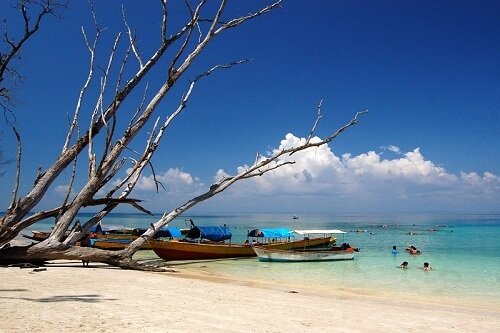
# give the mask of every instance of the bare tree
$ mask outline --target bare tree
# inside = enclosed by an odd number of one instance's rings
[[[23,24],[21,36],[18,38],[12,37],[9,31],[7,19],[3,18],[4,30],[2,34],[2,42],[0,52],[0,106],[6,112],[10,110],[9,106],[12,104],[12,95],[10,90],[5,83],[6,76],[10,76],[14,81],[22,79],[20,74],[13,65],[14,60],[20,57],[20,52],[28,41],[38,32],[45,17],[50,16],[58,16],[57,11],[62,8],[66,7],[66,3],[58,0],[20,0],[16,7],[19,11],[22,17]]]
[[[160,41],[155,51],[148,57],[140,50],[134,30],[129,26],[126,15],[123,9],[124,35],[118,33],[110,49],[107,63],[100,68],[98,81],[100,89],[94,99],[90,123],[85,132],[81,134],[81,118],[82,106],[89,93],[88,87],[96,78],[96,55],[98,41],[104,31],[100,27],[93,8],[91,10],[95,24],[95,36],[91,41],[86,31],[82,30],[89,54],[89,67],[88,76],[81,89],[62,150],[51,167],[45,170],[40,170],[33,187],[26,196],[22,197],[17,194],[20,178],[16,178],[11,201],[6,213],[0,218],[0,247],[6,245],[24,229],[42,219],[52,217],[57,221],[48,239],[35,245],[24,247],[7,247],[0,251],[0,260],[31,260],[80,259],[106,263],[124,268],[147,269],[132,259],[132,255],[161,228],[192,207],[222,192],[238,181],[262,175],[285,165],[294,163],[281,158],[303,150],[327,144],[344,131],[358,122],[358,114],[344,126],[323,139],[311,141],[321,116],[321,104],[318,108],[318,114],[306,142],[299,146],[283,150],[267,157],[258,156],[253,165],[238,174],[221,179],[202,194],[167,212],[143,234],[122,251],[108,251],[74,245],[103,218],[120,205],[130,205],[148,214],[140,199],[130,196],[145,167],[151,166],[151,160],[164,135],[165,131],[184,110],[198,82],[212,74],[248,62],[241,60],[226,64],[218,64],[190,78],[178,105],[170,114],[162,115],[158,106],[174,87],[182,84],[181,78],[214,39],[227,31],[247,23],[281,6],[281,0],[241,16],[226,18],[227,0],[221,0],[219,5],[213,10],[202,0],[194,8],[186,1],[188,19],[181,28],[172,33],[168,24],[169,13],[166,0],[161,0],[162,22],[158,33]],[[71,174],[66,197],[58,207],[44,211],[37,211],[36,207],[50,186],[62,173],[69,170]],[[150,133],[142,151],[133,158],[131,170],[119,185],[112,187],[103,197],[96,197],[104,188],[108,188],[127,163],[127,153],[139,133],[146,132]],[[149,84],[142,82],[151,70],[167,73],[164,81],[149,98]],[[77,214],[82,208],[90,206],[99,207],[99,211],[79,228],[70,228]],[[87,158],[87,179],[83,187],[76,189],[73,184],[77,171],[77,159]],[[144,88],[144,94],[133,113],[127,115],[126,108],[122,107],[132,92]],[[118,119],[127,119],[127,126],[119,130]],[[121,55],[118,51],[122,43],[126,43],[125,51]],[[133,66],[135,70],[133,74],[125,78]],[[111,93],[111,101],[104,101]]]
[[[4,27],[1,38],[0,51],[0,107],[4,114],[4,118],[8,126],[12,128],[15,136],[19,137],[15,125],[15,117],[12,111],[13,102],[12,93],[7,83],[7,78],[11,79],[12,84],[22,79],[21,75],[14,67],[13,62],[20,57],[20,52],[28,41],[39,31],[42,21],[48,16],[58,16],[58,10],[66,7],[66,3],[58,0],[20,0],[15,7],[21,15],[23,24],[21,30],[21,36],[17,38],[12,35],[8,28],[8,24],[7,19],[3,18],[3,23]],[[0,149],[0,177],[4,175],[6,166],[13,161],[4,157],[3,153]],[[18,141],[20,151],[20,141]]]
[[[11,162],[8,159],[4,158],[3,153],[0,149],[0,177],[2,177],[3,176],[5,172],[5,167]]]

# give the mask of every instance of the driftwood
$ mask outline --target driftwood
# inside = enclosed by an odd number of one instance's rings
[[[358,123],[359,112],[346,124],[323,139],[311,141],[321,118],[321,102],[318,106],[316,118],[304,144],[278,152],[268,157],[258,156],[254,164],[238,174],[221,179],[202,194],[167,212],[144,233],[122,251],[112,251],[76,246],[77,242],[84,237],[85,233],[120,205],[130,205],[142,212],[149,213],[140,200],[129,197],[145,168],[150,168],[155,175],[151,159],[161,142],[164,132],[185,109],[190,97],[199,81],[216,72],[247,63],[246,59],[224,64],[218,64],[191,78],[176,109],[166,116],[158,114],[158,105],[186,73],[194,61],[215,38],[229,30],[251,21],[280,7],[282,1],[277,1],[243,16],[232,18],[225,18],[227,0],[221,0],[219,6],[210,14],[206,1],[201,0],[195,8],[186,3],[189,20],[173,34],[168,25],[167,0],[161,0],[162,21],[158,33],[159,43],[155,51],[148,57],[138,47],[134,30],[128,24],[125,8],[122,12],[127,39],[117,34],[110,49],[107,63],[98,72],[95,56],[99,39],[105,31],[100,27],[92,5],[90,10],[95,22],[95,37],[91,41],[85,29],[81,31],[89,53],[89,72],[80,92],[60,154],[51,166],[44,170],[40,169],[31,190],[23,197],[18,194],[20,178],[16,177],[11,203],[4,215],[0,217],[0,261],[39,262],[58,259],[67,259],[100,262],[127,269],[160,270],[164,268],[145,265],[132,259],[133,254],[161,228],[192,207],[224,191],[238,181],[262,175],[294,162],[281,159],[297,152],[327,144],[347,129]],[[48,216],[55,218],[55,225],[49,237],[40,243],[22,247],[4,247],[23,230]],[[59,206],[46,211],[37,211],[36,208],[50,186],[70,167],[71,175],[66,196]],[[95,99],[91,120],[84,133],[80,119],[83,104],[89,97],[89,85],[96,80],[97,72],[101,75],[99,79],[100,90]],[[102,208],[79,228],[69,229],[79,211],[88,205]],[[77,161],[87,155],[87,181],[82,188],[74,188],[74,180],[77,175]],[[144,82],[146,75],[153,71],[166,73],[164,81],[149,98],[149,85]],[[143,98],[131,116],[122,107],[134,91],[144,88]],[[149,133],[142,152],[131,151],[130,145],[142,131]],[[95,197],[127,168],[131,168],[121,183],[113,187],[103,197]],[[117,129],[117,119],[128,117],[124,130]],[[19,150],[17,167],[20,171],[21,154],[20,135],[17,131]],[[127,43],[127,52],[119,55],[120,43]],[[96,149],[97,140],[105,145]],[[126,78],[133,65],[135,72]],[[146,125],[153,121],[156,116],[151,129]],[[132,152],[135,156],[131,158],[125,155]],[[158,188],[162,185],[155,179]],[[111,100],[105,101],[110,94]]]

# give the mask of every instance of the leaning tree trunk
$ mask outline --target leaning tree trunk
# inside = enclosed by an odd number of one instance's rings
[[[61,244],[59,246],[38,248],[32,244],[27,246],[17,246],[3,249],[0,252],[0,265],[7,265],[17,263],[30,263],[42,265],[51,260],[82,260],[94,262],[98,262],[125,269],[130,269],[154,271],[167,271],[160,266],[155,266],[142,264],[132,258],[129,251],[122,250],[120,251],[110,251],[78,246],[65,246]]]

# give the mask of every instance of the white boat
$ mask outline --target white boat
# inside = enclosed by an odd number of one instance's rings
[[[351,247],[348,243],[344,243],[339,247],[333,247],[318,249],[296,249],[288,250],[264,248],[257,246],[253,246],[253,250],[257,254],[259,261],[286,262],[297,262],[320,261],[349,260],[353,259],[355,253],[359,250]],[[314,230],[295,230],[292,232],[303,235],[306,240],[311,235],[323,235],[323,236],[339,234],[346,234],[343,231],[334,229],[320,230],[316,229]]]
[[[349,248],[345,250],[336,249],[330,250],[322,250],[318,251],[314,250],[288,250],[268,249],[254,245],[253,248],[258,257],[259,261],[268,262],[301,262],[324,261],[349,260],[354,259],[355,249],[353,248]]]
[[[330,237],[332,241],[333,244],[337,243],[337,239],[336,236],[340,234],[342,235],[342,242],[344,242],[344,235],[346,232],[336,229],[303,229],[299,230],[293,230],[293,233],[296,234],[301,235],[305,240],[309,239],[313,239],[319,237]],[[332,247],[330,246],[325,246],[321,249],[328,250]],[[320,250],[320,247],[316,247],[317,250]]]

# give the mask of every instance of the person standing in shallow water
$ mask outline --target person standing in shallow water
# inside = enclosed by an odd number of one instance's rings
[[[423,266],[423,270],[425,271],[429,271],[433,269],[432,268],[429,264],[428,262],[424,262]]]
[[[407,269],[408,267],[408,263],[409,262],[405,261],[404,262],[403,261],[399,267],[403,269]]]
[[[397,255],[398,253],[396,246],[393,246],[391,252],[392,255]]]

